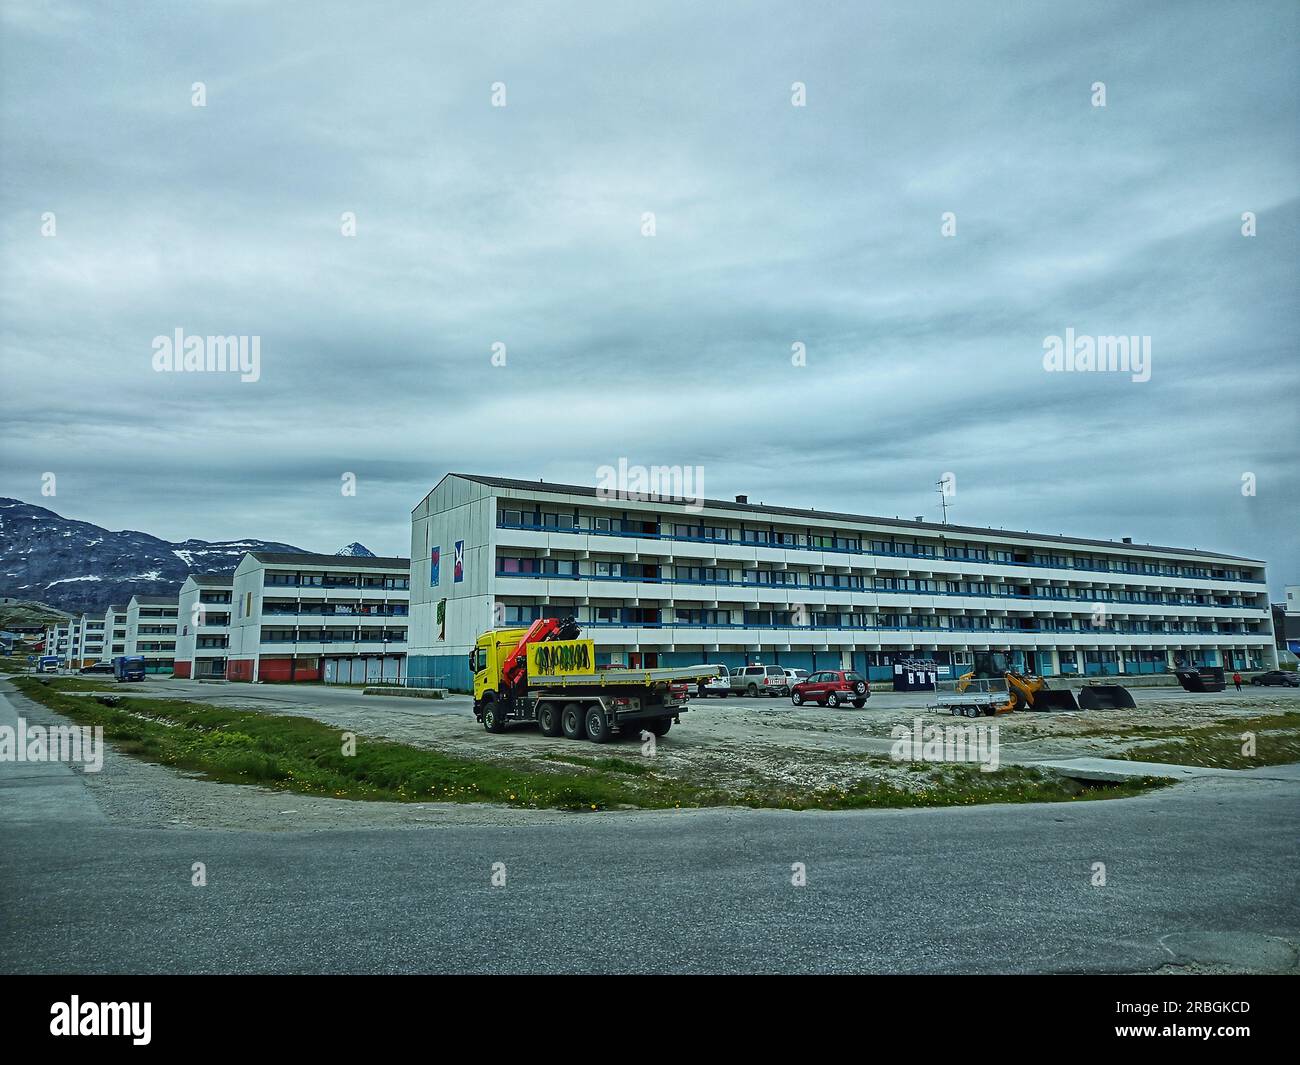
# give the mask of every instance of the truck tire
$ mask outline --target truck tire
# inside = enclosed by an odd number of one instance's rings
[[[672,719],[667,717],[652,719],[645,724],[645,728],[657,737],[661,737],[667,734],[671,728],[672,724]]]
[[[585,727],[588,740],[597,743],[608,743],[612,737],[612,731],[606,720],[603,708],[597,704],[588,709],[585,718]]]
[[[756,685],[750,684],[746,690],[746,695],[750,697],[757,697],[759,693]]]
[[[542,702],[537,711],[537,719],[541,733],[548,737],[557,737],[561,735],[561,710],[554,702]]]
[[[504,732],[505,726],[501,708],[495,700],[487,700],[482,707],[482,720],[485,730],[490,733],[497,734]]]
[[[561,729],[564,736],[569,739],[582,739],[585,735],[585,716],[580,705],[576,703],[564,704],[561,713]]]

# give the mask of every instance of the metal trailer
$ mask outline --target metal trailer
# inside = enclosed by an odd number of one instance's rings
[[[643,730],[662,737],[689,707],[689,688],[683,692],[680,687],[720,674],[716,666],[692,666],[655,669],[631,670],[611,669],[589,674],[529,678],[527,691],[511,700],[489,699],[474,710],[488,732],[502,732],[510,722],[536,723],[544,736],[586,739],[599,743],[609,742],[613,737]]]

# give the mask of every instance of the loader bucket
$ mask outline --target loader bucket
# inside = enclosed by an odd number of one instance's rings
[[[1033,695],[1033,705],[1029,709],[1036,711],[1064,711],[1080,709],[1071,690],[1061,690],[1041,689]]]
[[[1080,690],[1078,701],[1081,709],[1108,709],[1135,708],[1135,702],[1130,692],[1125,687],[1117,685],[1087,685]]]

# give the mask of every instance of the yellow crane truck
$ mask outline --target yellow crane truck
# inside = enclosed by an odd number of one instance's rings
[[[702,680],[719,675],[719,667],[707,665],[650,669],[597,669],[594,642],[580,637],[580,628],[574,619],[538,619],[527,629],[494,629],[480,634],[470,655],[470,667],[474,680],[474,715],[489,733],[501,733],[512,723],[535,723],[544,735],[607,742],[617,735],[640,734],[642,729],[662,737],[688,708],[689,694]]]

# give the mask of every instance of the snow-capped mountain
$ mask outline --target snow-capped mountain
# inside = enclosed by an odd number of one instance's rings
[[[133,593],[161,595],[176,592],[190,572],[232,572],[245,552],[255,549],[298,553],[303,549],[282,543],[253,540],[211,542],[193,539],[174,543],[135,530],[111,531],[87,522],[66,519],[51,510],[0,496],[0,595],[41,601],[73,613],[101,611],[111,604],[125,605]]]
[[[370,550],[363,545],[357,542],[352,542],[334,553],[339,556],[366,557],[377,557]]]

